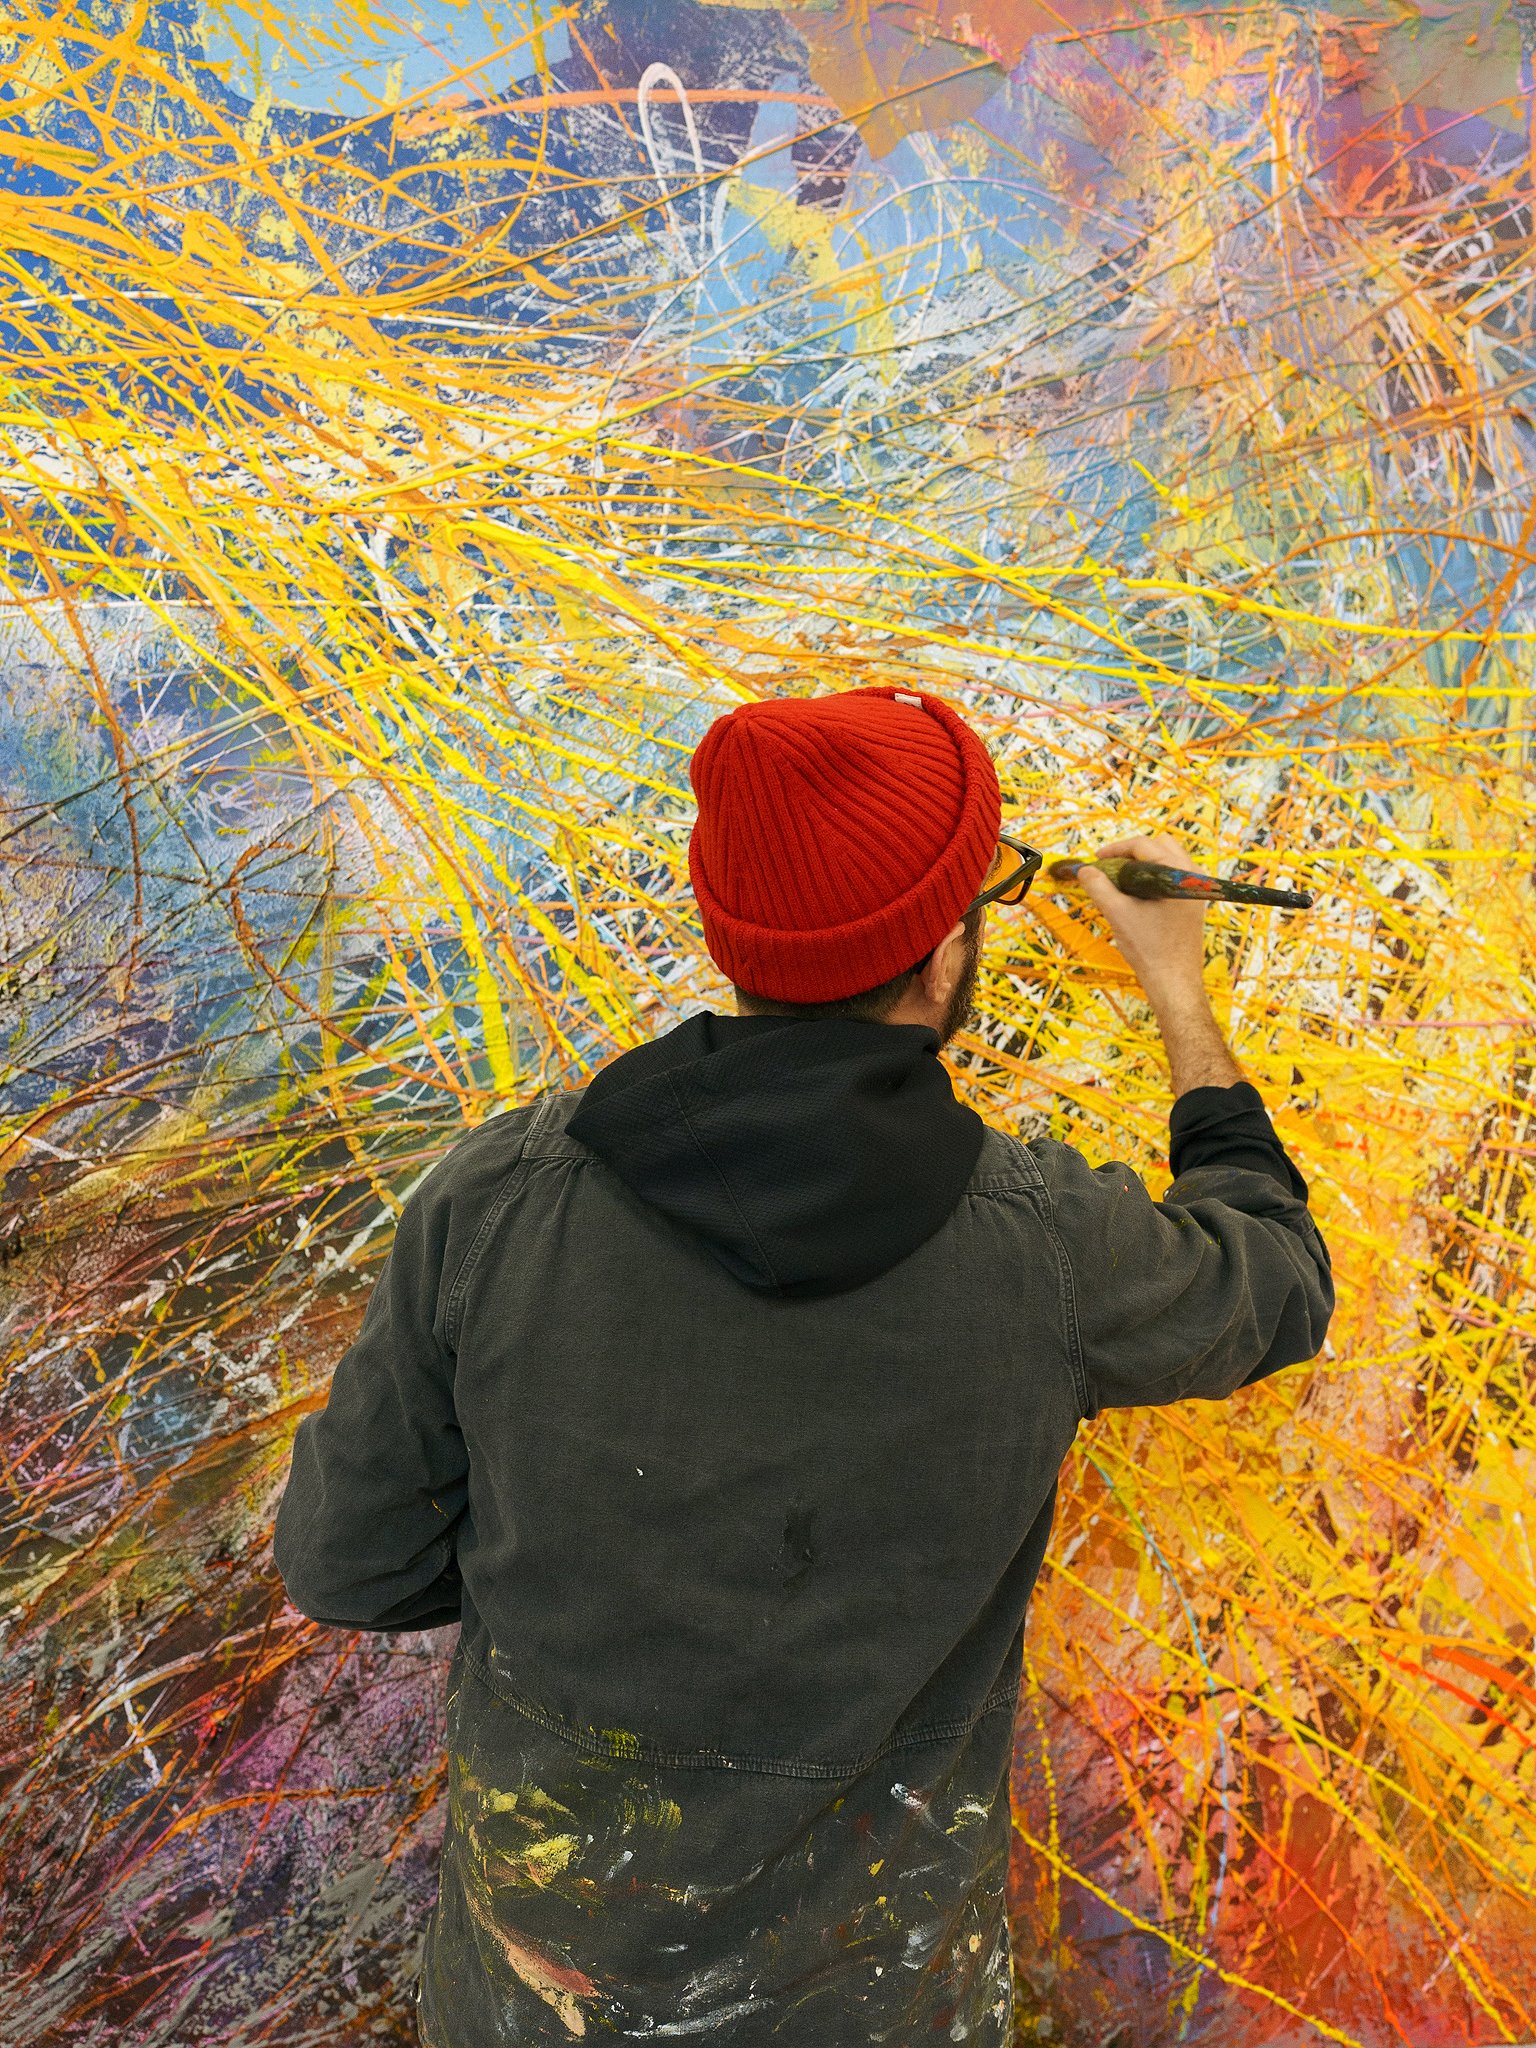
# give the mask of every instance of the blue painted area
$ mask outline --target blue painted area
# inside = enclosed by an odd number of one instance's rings
[[[204,56],[234,94],[251,103],[265,98],[306,111],[355,119],[379,114],[407,100],[429,106],[437,93],[492,94],[565,58],[571,47],[566,23],[544,26],[558,9],[554,0],[512,0],[501,6],[486,0],[417,0],[417,4],[398,4],[398,0],[290,0],[278,33],[270,10],[238,0],[205,0],[198,21]]]
[[[292,733],[219,668],[196,606],[181,628],[156,627],[139,604],[86,607],[93,659],[107,675],[127,769],[118,766],[105,718],[42,637],[11,643],[0,707],[0,787],[27,792],[12,808],[0,846],[21,888],[48,888],[50,939],[7,962],[28,1014],[26,1056],[7,1074],[7,1101],[20,1114],[111,1071],[141,1067],[177,1093],[209,1085],[264,1089],[279,1075],[317,1070],[324,1053],[316,1017],[326,1010],[357,1053],[378,1050],[378,1091],[403,1110],[435,1101],[431,1077],[399,1069],[402,975],[483,1085],[491,1084],[474,970],[456,920],[445,907],[418,924],[419,948],[391,959],[368,914],[378,883],[352,834],[346,802],[322,796],[294,763]],[[422,719],[376,705],[386,742],[420,755],[441,802],[477,820],[460,856],[477,862],[487,898],[510,894],[535,901],[558,932],[577,935],[556,827],[511,806],[497,809],[448,748],[438,753]],[[602,721],[534,698],[522,715],[601,761],[612,735]],[[566,972],[554,948],[529,928],[519,952],[556,1003],[566,995]],[[649,798],[617,769],[584,771],[584,787],[618,811],[645,809]],[[157,997],[124,1014],[112,994],[108,964],[132,954]],[[271,653],[295,684],[327,629],[318,619],[312,640]],[[714,713],[691,703],[677,713],[678,736],[692,745]],[[656,742],[639,750],[641,769],[676,776],[676,754]],[[323,906],[338,919],[328,985],[318,940]],[[492,692],[496,679],[465,674],[464,690]],[[578,1055],[602,1040],[595,1027],[575,1037]],[[408,669],[413,652],[401,638],[392,658]],[[663,894],[671,879],[658,870],[649,880]],[[530,1065],[533,1037],[519,1026]],[[601,904],[587,918],[604,928]]]

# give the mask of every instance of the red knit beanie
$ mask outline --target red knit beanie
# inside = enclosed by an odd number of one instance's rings
[[[997,774],[984,744],[955,712],[933,695],[880,685],[817,698],[775,698],[741,705],[712,723],[691,758],[690,774],[699,809],[689,848],[689,867],[709,955],[730,981],[753,995],[790,1004],[835,1001],[879,985],[910,968],[946,935],[978,892],[996,850],[1002,812]]]

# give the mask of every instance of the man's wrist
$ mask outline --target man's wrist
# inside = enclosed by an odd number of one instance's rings
[[[1171,1034],[1180,1037],[1221,1035],[1204,983],[1180,980],[1166,983],[1154,982],[1149,986],[1144,984],[1144,992],[1165,1041]]]
[[[1215,1016],[1203,984],[1178,983],[1170,987],[1155,986],[1147,992],[1167,1053],[1175,1099],[1200,1086],[1235,1086],[1243,1078]]]

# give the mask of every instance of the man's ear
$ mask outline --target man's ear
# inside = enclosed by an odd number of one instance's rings
[[[964,965],[963,953],[955,953],[952,962],[949,957],[964,936],[963,920],[950,931],[934,950],[932,957],[923,971],[921,979],[925,999],[932,1003],[945,1003],[958,982]]]

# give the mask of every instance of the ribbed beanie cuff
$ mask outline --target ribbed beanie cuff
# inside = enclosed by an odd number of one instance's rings
[[[832,1002],[874,987],[912,967],[944,937],[977,894],[996,850],[1002,812],[997,776],[987,749],[962,718],[937,696],[877,685],[818,698],[777,698],[740,706],[711,725],[689,763],[700,813],[689,844],[689,868],[710,957],[731,981],[756,997],[792,1003]]]

